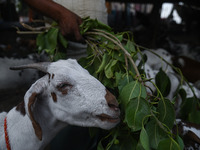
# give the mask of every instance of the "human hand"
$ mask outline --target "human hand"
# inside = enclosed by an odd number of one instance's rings
[[[61,32],[67,39],[80,42],[84,42],[85,41],[83,37],[81,35],[79,29],[79,27],[82,22],[81,18],[77,15],[61,5],[57,3],[56,3],[52,0],[24,0],[29,6],[42,14],[46,16],[51,18],[57,22],[58,22]]]
[[[58,22],[60,29],[61,33],[68,39],[70,40],[79,42],[84,43],[85,41],[81,34],[80,33],[79,25],[80,26],[82,22],[82,20],[79,16],[72,12],[68,10],[64,10],[66,11],[63,11],[58,20]]]

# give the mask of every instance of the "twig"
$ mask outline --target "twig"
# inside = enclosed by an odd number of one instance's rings
[[[113,38],[120,44],[121,44],[120,40],[115,36],[109,33],[104,31],[104,30],[97,29],[93,29],[93,31],[104,33],[104,34],[109,36]]]
[[[17,34],[37,34],[44,33],[42,31],[16,31]]]
[[[153,118],[154,118],[158,125],[164,132],[168,134],[172,132],[166,130],[166,129],[163,125],[153,113],[151,109],[151,114]]]
[[[32,20],[32,22],[37,23],[46,23],[50,25],[52,24],[52,21],[48,20],[45,20],[36,19]]]
[[[21,23],[22,26],[27,29],[32,31],[36,31],[47,30],[51,28],[51,27],[42,26],[40,27],[33,27],[24,23]]]
[[[124,55],[126,67],[128,71],[128,62],[127,57],[128,56]]]

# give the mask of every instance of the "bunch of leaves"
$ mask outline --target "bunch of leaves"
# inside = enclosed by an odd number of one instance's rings
[[[172,100],[175,104],[176,99],[179,99],[179,102],[177,103],[181,103],[177,106],[179,107],[178,109],[179,111],[177,115],[182,119],[186,121],[198,124],[200,124],[200,119],[196,119],[200,117],[200,101],[197,97],[194,90],[192,85],[187,80],[183,75],[180,69],[174,66],[161,57],[153,51],[149,49],[148,50],[156,56],[163,60],[164,62],[170,66],[171,66],[180,78],[180,82],[178,87],[177,87],[176,91]],[[160,83],[156,83],[160,90],[165,90],[166,94],[162,94],[165,96],[170,92],[170,81],[166,74],[161,70],[157,75],[156,77],[160,76]],[[190,89],[193,94],[193,96],[189,97],[188,96],[186,92],[182,87],[183,84],[187,85]],[[140,46],[141,48],[148,49],[146,48]],[[162,74],[164,75],[161,75]]]
[[[98,79],[116,95],[120,104],[121,112],[121,122],[117,127],[110,131],[108,135],[101,139],[98,145],[98,150],[105,149],[177,149],[182,149],[181,138],[177,135],[172,135],[171,130],[174,124],[175,117],[175,113],[173,105],[169,100],[164,98],[163,95],[167,91],[157,88],[158,94],[153,98],[148,96],[146,91],[145,82],[150,82],[146,77],[145,73],[142,69],[134,63],[137,59],[137,53],[140,52],[138,47],[136,47],[132,36],[129,32],[113,33],[109,26],[100,28],[96,27],[99,21],[89,19],[80,27],[89,30],[84,30],[84,35],[88,44],[88,57],[82,58],[79,62],[94,76]],[[157,78],[157,83],[163,81],[163,77],[165,74],[160,73]],[[86,28],[87,24],[91,24],[90,28]],[[91,26],[94,22],[95,26]]]
[[[87,56],[79,60],[79,63],[108,88],[110,89],[117,98],[119,102],[121,111],[121,123],[115,128],[107,132],[103,131],[103,136],[99,141],[97,149],[100,150],[107,149],[116,150],[120,149],[121,150],[133,149],[142,150],[156,149],[161,150],[173,150],[171,149],[179,150],[183,149],[183,142],[179,135],[175,135],[171,132],[175,121],[175,111],[173,102],[165,98],[168,94],[170,89],[170,82],[169,78],[161,68],[160,72],[157,75],[155,84],[149,79],[147,79],[146,74],[144,70],[145,56],[143,56],[138,66],[136,66],[135,61],[138,60],[138,53],[141,54],[139,47],[134,42],[133,36],[128,32],[114,33],[110,27],[95,20],[89,18],[85,18],[82,25],[80,27],[81,34],[85,37],[87,45]],[[67,41],[60,33],[57,26],[55,25],[49,30],[39,35],[38,34],[37,43],[40,53],[43,49],[47,52],[53,61],[65,57],[65,51],[61,50],[62,49],[67,48]],[[157,92],[150,95],[147,94],[145,84],[150,81],[156,88]],[[185,100],[181,110],[185,111],[188,100]],[[184,100],[184,91],[177,91],[177,93],[182,93]],[[184,117],[189,117],[186,113]],[[191,114],[190,118],[194,119]],[[92,136],[97,132],[93,132]]]
[[[48,30],[39,34],[38,35],[36,41],[37,46],[38,48],[38,52],[40,53],[44,51],[47,53],[50,58],[50,60],[54,61],[59,59],[63,59],[66,58],[66,49],[68,45],[68,42],[64,37],[59,30],[57,23],[53,22],[50,29]]]

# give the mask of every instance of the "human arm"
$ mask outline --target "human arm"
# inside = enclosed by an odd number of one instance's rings
[[[83,37],[81,35],[79,30],[79,26],[82,22],[82,19],[77,15],[61,5],[56,3],[51,0],[24,0],[30,7],[44,15],[51,18],[57,22],[58,22],[61,32],[64,36],[70,39],[75,40],[80,42],[84,41]]]

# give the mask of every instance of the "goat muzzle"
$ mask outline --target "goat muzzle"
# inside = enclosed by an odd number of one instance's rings
[[[120,119],[118,115],[114,117],[111,117],[111,116],[104,114],[100,114],[102,115],[97,115],[98,118],[102,121],[107,121],[113,123],[117,123],[121,120]]]
[[[112,93],[107,90],[106,89],[106,93],[105,98],[109,107],[114,113],[116,115],[111,116],[104,114],[99,115],[97,116],[100,120],[104,121],[113,122],[111,123],[116,123],[120,121],[120,111],[118,102],[116,98]]]

